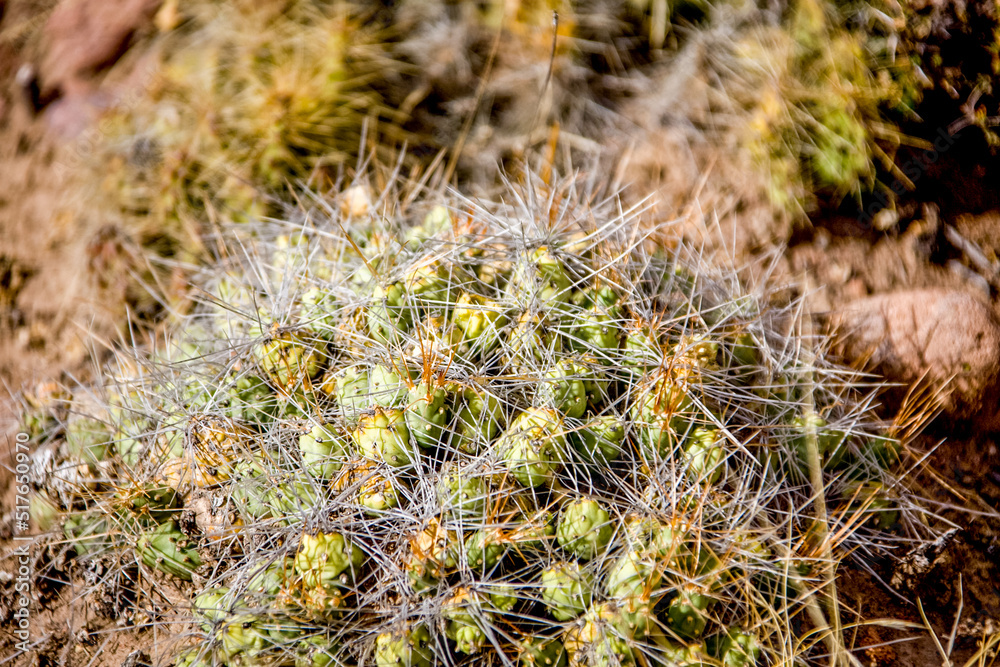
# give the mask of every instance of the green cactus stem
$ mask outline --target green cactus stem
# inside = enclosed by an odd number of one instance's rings
[[[145,565],[189,582],[195,570],[201,566],[202,561],[197,549],[192,546],[187,536],[182,533],[175,522],[168,521],[141,535],[136,542],[136,550]]]
[[[376,408],[361,415],[353,435],[355,441],[361,454],[369,459],[386,463],[391,466],[400,467],[412,464],[416,459],[417,455],[411,444],[404,411],[399,409]]]
[[[541,597],[549,612],[556,620],[567,621],[578,617],[586,610],[594,596],[595,583],[593,575],[580,567],[578,563],[565,562],[553,564],[541,572]]]
[[[589,560],[603,553],[613,537],[615,529],[608,513],[595,499],[579,498],[566,505],[563,510],[556,528],[556,538],[562,548],[583,560]]]
[[[497,450],[502,457],[507,468],[515,479],[525,487],[535,487],[552,482],[556,473],[561,468],[566,448],[566,437],[564,432],[562,415],[553,409],[545,408],[530,408],[516,417],[512,424],[497,442]]]

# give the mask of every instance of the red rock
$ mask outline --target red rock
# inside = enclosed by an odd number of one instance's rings
[[[44,92],[74,87],[115,62],[126,50],[137,30],[151,22],[162,0],[62,0],[48,19],[43,32],[44,55],[39,68],[39,76]]]
[[[924,388],[943,389],[938,402],[945,415],[991,431],[1000,428],[1000,322],[991,306],[972,294],[948,289],[920,289],[878,295],[854,302],[832,316],[829,323],[837,341],[834,352],[853,365],[866,368],[882,375],[890,382],[901,383],[903,388],[885,393],[886,405],[897,409],[908,389],[919,382]]]

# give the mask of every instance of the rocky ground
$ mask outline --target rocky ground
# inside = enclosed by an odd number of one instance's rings
[[[885,413],[915,434],[907,449],[914,484],[957,529],[924,553],[871,564],[871,571],[844,567],[839,585],[845,625],[860,619],[889,618],[923,625],[914,602],[921,599],[931,629],[867,626],[847,630],[846,635],[862,663],[883,666],[943,663],[930,635],[956,636],[952,661],[961,665],[983,639],[1000,630],[1000,456],[994,434],[1000,422],[1000,321],[997,316],[997,293],[1000,288],[1000,217],[988,169],[968,165],[960,151],[947,152],[924,172],[917,191],[903,201],[890,222],[821,214],[792,230],[751,197],[728,197],[711,186],[722,152],[695,151],[685,170],[665,178],[655,165],[678,153],[676,134],[651,119],[637,130],[636,145],[620,171],[633,193],[649,193],[664,214],[700,206],[712,224],[687,233],[740,267],[771,265],[770,280],[804,291],[817,323],[840,337],[835,349],[848,363],[867,366],[902,386],[885,393]],[[140,251],[74,197],[79,166],[100,127],[100,110],[128,102],[130,86],[142,86],[141,79],[104,83],[101,74],[149,31],[160,4],[157,0],[130,0],[120,3],[23,0],[0,4],[0,378],[9,395],[48,379],[85,378],[118,337],[137,301],[130,279]],[[142,665],[144,649],[171,632],[168,622],[137,630],[100,612],[108,600],[78,597],[89,575],[54,549],[33,556],[51,563],[61,580],[39,581],[34,589],[33,654],[16,658],[16,665]],[[5,473],[4,513],[0,533],[4,557],[0,579],[0,625],[10,628],[16,571],[11,508],[16,494]],[[14,403],[3,401],[0,426],[6,434],[16,430]],[[0,632],[0,663],[16,654],[6,629]],[[941,390],[939,401],[922,405],[917,398]]]

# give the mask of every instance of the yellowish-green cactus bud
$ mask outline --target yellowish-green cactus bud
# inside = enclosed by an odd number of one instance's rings
[[[254,348],[255,359],[259,367],[278,390],[288,393],[311,388],[311,382],[319,373],[326,357],[326,343],[314,335],[304,331],[282,331],[267,335],[264,341]]]
[[[353,437],[362,455],[372,460],[381,461],[395,467],[407,466],[415,461],[417,454],[412,445],[403,410],[376,408],[360,416],[357,427],[353,433]]]
[[[148,566],[184,580],[190,581],[194,572],[202,563],[200,555],[187,536],[182,533],[176,523],[170,521],[142,534],[136,542],[136,550],[144,563]]]
[[[315,535],[303,535],[294,559],[294,568],[306,587],[314,587],[329,588],[343,585],[349,582],[365,560],[364,552],[339,533],[319,533]],[[340,575],[347,575],[346,580]]]
[[[556,530],[557,541],[567,551],[584,560],[589,560],[603,553],[615,532],[614,526],[607,511],[594,499],[580,498],[566,505],[561,515]]]
[[[595,585],[593,575],[580,567],[577,563],[565,562],[555,564],[543,570],[541,575],[542,599],[553,618],[562,621],[568,621],[581,615],[586,610],[594,596]]]
[[[562,415],[553,409],[539,408],[530,408],[518,416],[497,442],[497,451],[502,457],[507,468],[515,479],[525,487],[534,487],[551,483],[563,462],[567,445],[564,431]]]
[[[349,446],[347,438],[338,432],[335,426],[331,424],[315,425],[309,432],[300,436],[298,442],[301,455],[307,471],[314,476],[321,479],[332,479],[343,466],[349,455]]]
[[[377,667],[431,667],[434,657],[431,635],[426,626],[422,624],[414,624],[378,635],[375,642],[375,660]]]

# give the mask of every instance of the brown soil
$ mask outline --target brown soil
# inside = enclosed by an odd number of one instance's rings
[[[74,25],[53,28],[45,37],[61,48],[94,51],[89,58],[45,60],[44,40],[18,37],[35,34],[55,2],[0,2],[0,71],[0,305],[0,430],[8,436],[6,451],[13,450],[16,407],[9,397],[40,380],[68,375],[85,379],[94,360],[115,340],[126,317],[128,297],[122,258],[128,255],[128,242],[108,233],[105,224],[65,195],[73,190],[76,164],[86,123],[107,99],[99,85],[99,74],[149,22],[155,2],[133,2],[103,41],[74,40]],[[914,472],[912,482],[921,495],[940,505],[938,514],[959,527],[921,573],[898,578],[898,553],[869,564],[871,573],[849,560],[838,577],[844,624],[889,618],[922,624],[914,602],[919,597],[934,630],[946,646],[959,605],[963,604],[952,661],[961,664],[976,651],[977,641],[1000,629],[1000,484],[998,443],[990,433],[946,433],[951,424],[938,423],[939,432],[917,438],[910,446],[914,462],[926,451],[934,451]],[[813,312],[827,311],[858,298],[903,287],[948,287],[974,291],[995,303],[1000,280],[1000,210],[967,215],[951,205],[943,215],[932,202],[901,208],[901,220],[884,233],[854,219],[826,218],[790,239],[786,223],[766,222],[766,214],[754,214],[754,236],[732,252],[742,261],[765,255],[784,240],[791,241],[779,262],[778,278],[805,280]],[[33,570],[49,573],[32,587],[32,653],[18,656],[11,631],[17,561],[12,554],[14,489],[8,472],[0,472],[4,501],[0,538],[0,663],[19,665],[142,665],[178,626],[155,610],[127,621],[108,608],[108,601],[128,591],[103,589],[104,599],[84,594],[86,574],[56,543],[33,550]],[[939,665],[943,663],[928,632],[869,624],[845,631],[847,642],[864,665]],[[693,165],[689,185],[695,186],[706,165]],[[898,596],[888,589],[895,574],[900,583]],[[43,80],[46,66],[55,70],[49,85]],[[981,189],[977,180],[964,185],[971,192]],[[951,201],[961,199],[952,186]],[[727,219],[738,227],[738,215]]]
[[[854,618],[845,614],[845,624],[858,620],[893,619],[924,625],[915,602],[920,601],[931,626],[944,647],[954,630],[956,639],[951,657],[953,664],[963,664],[978,651],[979,643],[1000,628],[1000,588],[997,583],[1000,572],[1000,516],[995,510],[1000,500],[1000,477],[996,473],[1000,455],[995,439],[982,435],[944,440],[942,435],[924,435],[909,447],[915,455],[931,449],[933,453],[912,477],[914,492],[940,506],[935,508],[939,516],[958,527],[937,547],[922,553],[927,561],[911,569],[898,561],[921,562],[903,553],[872,563],[872,574],[852,564],[842,569],[838,587],[844,607]],[[881,666],[898,665],[936,665],[944,662],[928,632],[917,629],[896,629],[871,625],[858,628],[853,645],[864,663]],[[893,593],[883,582],[890,582],[898,595]],[[965,508],[975,509],[973,516]]]
[[[6,392],[0,391],[0,430],[8,432],[13,414],[8,396],[27,384],[64,373],[87,373],[87,361],[114,339],[125,314],[124,288],[119,281],[121,266],[114,266],[120,249],[101,235],[102,221],[87,212],[74,192],[79,192],[77,167],[94,137],[85,133],[106,101],[93,76],[124,50],[127,30],[119,20],[104,34],[90,26],[86,55],[68,59],[66,49],[78,44],[82,3],[63,3],[62,12],[52,13],[53,2],[0,2],[0,174],[0,305],[0,373]]]
[[[85,133],[108,100],[99,87],[98,74],[124,51],[133,33],[150,18],[149,7],[158,3],[135,3],[124,11],[112,3],[65,2],[53,20],[54,0],[0,2],[0,339],[0,432],[3,438],[0,474],[4,510],[0,525],[0,637],[0,663],[42,665],[99,664],[103,665],[142,664],[149,659],[125,663],[130,654],[140,659],[145,648],[159,641],[164,630],[131,630],[97,614],[92,603],[81,597],[86,579],[58,544],[32,550],[32,651],[22,655],[15,649],[14,625],[19,543],[13,541],[15,493],[10,470],[17,420],[16,393],[46,379],[87,378],[95,360],[103,357],[127,320],[122,244],[102,233],[103,222],[86,211],[78,197],[77,168],[93,137]],[[118,14],[113,22],[99,20],[82,32],[80,22],[105,16],[108,11]]]

